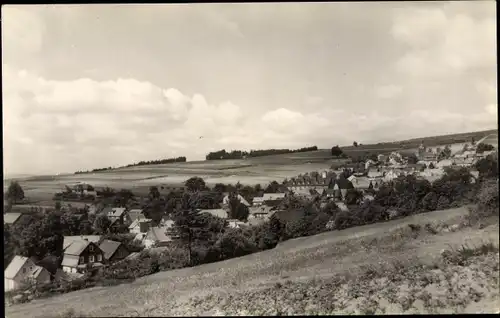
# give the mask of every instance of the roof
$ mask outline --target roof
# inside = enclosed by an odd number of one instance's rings
[[[110,218],[117,218],[123,215],[123,214],[126,210],[126,208],[112,208],[110,212],[109,210],[107,213],[107,216]]]
[[[253,199],[253,203],[258,203],[258,202],[260,203],[264,201],[264,198],[262,197],[254,197]]]
[[[82,236],[78,235],[80,236],[64,236],[63,249],[65,249],[74,241],[84,241],[85,239],[96,244],[98,243],[101,238],[101,236],[97,235],[92,235]]]
[[[24,265],[29,259],[30,258],[16,255],[5,270],[4,274],[5,278],[12,279],[15,277]]]
[[[61,266],[75,267],[78,265],[79,261],[79,256],[74,255],[64,254]]]
[[[135,227],[140,226],[140,223],[149,222],[153,221],[150,219],[136,219],[136,221],[135,219],[129,227],[127,228],[132,229]]]
[[[264,201],[277,200],[282,199],[287,195],[284,193],[264,193],[263,198]]]
[[[121,244],[122,243],[110,240],[104,240],[99,244],[99,248],[103,251],[105,260],[108,260],[113,256],[120,246]]]
[[[251,226],[257,226],[262,224],[266,222],[267,220],[263,218],[249,218],[248,220],[248,224]]]
[[[242,203],[248,207],[251,206],[245,198],[239,194],[237,194],[237,197],[240,201]],[[228,204],[229,202],[229,193],[228,195],[224,196],[223,200],[223,204]]]
[[[87,247],[91,242],[83,240],[81,241],[72,241],[64,250],[64,254],[71,255],[79,256]]]
[[[5,214],[4,215],[4,224],[13,224],[20,218],[22,214],[20,213],[7,213]]]
[[[349,210],[345,203],[341,202],[337,202],[335,203],[337,206],[341,211],[348,212]]]
[[[268,214],[275,210],[275,207],[265,206],[267,205],[261,205],[263,206],[254,207],[250,207],[249,210],[249,214]]]
[[[43,271],[47,271],[48,272],[46,269],[40,266],[35,266],[31,273],[30,274],[33,278],[37,278]]]
[[[199,211],[200,215],[202,213],[208,213],[216,217],[223,218],[228,218],[228,212],[222,209],[205,209]]]
[[[151,239],[155,241],[165,242],[169,242],[173,240],[172,239],[168,234],[167,236],[166,231],[170,228],[168,227],[151,227],[148,232],[147,236]]]
[[[130,209],[128,213],[132,221],[133,221],[137,220],[141,218],[145,218],[145,216],[143,214],[143,210],[141,209]]]

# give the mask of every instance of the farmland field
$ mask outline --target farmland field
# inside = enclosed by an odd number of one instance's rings
[[[294,177],[301,173],[324,170],[330,168],[333,163],[337,162],[341,159],[332,159],[330,149],[321,149],[316,151],[273,155],[243,159],[200,161],[154,165],[127,167],[92,173],[59,175],[55,176],[41,176],[18,179],[29,198],[35,200],[48,200],[55,193],[64,189],[64,185],[77,182],[85,182],[97,186],[108,186],[114,188],[143,189],[153,185],[164,185],[179,186],[187,179],[194,176],[202,177],[210,185],[217,183],[240,183],[248,185],[260,184],[264,185],[272,181],[280,182],[286,178]],[[452,153],[461,150],[464,144],[474,138],[478,142],[482,140],[496,145],[498,139],[497,130],[432,137],[428,137],[399,142],[381,143],[380,144],[342,147],[343,151],[350,156],[365,156],[369,154],[388,153],[392,151],[400,151],[406,153],[415,152],[419,144],[423,141],[427,146],[432,147],[451,145]],[[9,182],[4,180],[4,189]]]
[[[437,211],[392,221],[321,234],[287,241],[270,250],[224,261],[195,267],[163,272],[141,278],[132,283],[111,287],[102,287],[78,291],[46,299],[36,300],[30,303],[6,308],[6,316],[10,318],[21,317],[52,317],[70,308],[81,314],[100,316],[155,316],[214,315],[223,305],[226,313],[234,315],[246,307],[252,313],[269,310],[271,304],[255,296],[259,294],[278,293],[282,304],[289,301],[287,292],[273,289],[277,282],[290,285],[291,290],[300,284],[311,284],[313,290],[339,274],[354,279],[363,268],[398,261],[407,264],[417,261],[432,265],[440,255],[440,251],[465,242],[472,245],[489,240],[498,247],[498,222],[481,230],[466,227],[456,232],[445,232],[434,235],[424,232],[410,240],[408,224],[418,224],[423,227],[428,223],[458,224],[467,212],[465,208]],[[484,289],[481,301],[489,302],[490,306],[481,308],[491,313],[498,304],[498,293]],[[474,305],[470,294],[464,288],[465,300]],[[335,301],[334,294],[325,295],[323,301]],[[345,296],[347,302],[356,302],[355,296]],[[447,309],[462,312],[469,310],[452,307]],[[300,297],[296,301],[307,302],[310,298]],[[436,290],[432,297],[443,297]],[[481,278],[481,285],[485,279],[483,272]],[[295,314],[304,313],[296,308]],[[386,308],[389,313],[398,313],[391,310]],[[320,302],[314,295],[314,301]],[[496,262],[498,268],[498,256]]]

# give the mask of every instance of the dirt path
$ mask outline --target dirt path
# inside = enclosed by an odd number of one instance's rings
[[[268,287],[279,281],[306,281],[316,277],[328,278],[341,273],[351,273],[358,268],[367,264],[376,264],[390,259],[409,260],[415,257],[427,258],[431,262],[433,257],[439,257],[441,250],[469,240],[476,244],[483,240],[498,240],[498,227],[489,227],[482,230],[467,228],[457,232],[433,235],[421,234],[419,238],[407,240],[403,238],[410,230],[407,224],[421,224],[441,222],[455,225],[467,212],[465,208],[442,211],[438,211],[389,222],[326,233],[312,237],[298,239],[285,242],[274,249],[231,260],[178,270],[159,273],[142,278],[132,283],[113,287],[83,290],[26,304],[13,306],[6,309],[7,318],[33,317],[53,314],[71,308],[78,312],[102,316],[132,316],[197,314],[201,316],[204,312],[193,313],[190,304],[192,296],[225,295],[244,290],[256,290]]]

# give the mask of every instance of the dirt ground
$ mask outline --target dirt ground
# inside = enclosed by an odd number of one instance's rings
[[[325,233],[311,237],[297,239],[285,242],[274,249],[226,261],[161,273],[141,278],[130,284],[104,288],[96,288],[74,292],[25,304],[11,306],[6,309],[6,316],[10,318],[21,317],[48,317],[72,309],[80,315],[99,316],[151,316],[237,314],[257,314],[276,307],[270,299],[259,300],[259,292],[272,290],[277,283],[293,286],[302,284],[319,287],[311,282],[327,282],[339,276],[353,277],[366,270],[367,266],[376,266],[397,261],[408,264],[415,263],[415,259],[431,265],[439,256],[442,250],[465,243],[478,244],[484,241],[493,241],[498,246],[498,223],[480,230],[467,227],[453,231],[444,230],[435,235],[422,231],[418,235],[413,233],[408,224],[420,224],[423,229],[426,224],[459,224],[468,211],[464,208],[438,211],[384,223]],[[356,312],[362,309],[343,305],[329,312]],[[487,291],[478,301],[489,302],[494,308],[498,304]],[[289,295],[286,288],[277,293],[282,297],[278,304],[285,303],[284,295]],[[402,308],[397,307],[383,309],[387,312],[396,312]],[[292,309],[295,314],[310,312],[297,309]],[[466,308],[456,309],[452,310],[465,312]],[[239,304],[236,309],[229,304]],[[349,288],[348,280],[343,288]],[[482,277],[490,277],[481,272]],[[495,263],[498,269],[498,256]],[[364,286],[361,290],[370,290]],[[247,307],[247,311],[239,312]]]

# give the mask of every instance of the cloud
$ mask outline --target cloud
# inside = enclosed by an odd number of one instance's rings
[[[393,37],[407,47],[407,52],[397,63],[396,67],[400,71],[415,77],[433,77],[452,76],[464,73],[471,70],[490,68],[496,64],[496,21],[494,16],[488,16],[474,17],[468,14],[467,10],[460,5],[456,7],[454,3],[449,3],[437,8],[406,8],[395,11],[392,32]],[[478,3],[474,6],[492,4]]]
[[[398,85],[384,85],[386,86],[381,86],[377,88],[375,92],[377,97],[384,99],[389,99],[394,98],[398,96],[402,93],[402,87]]]

